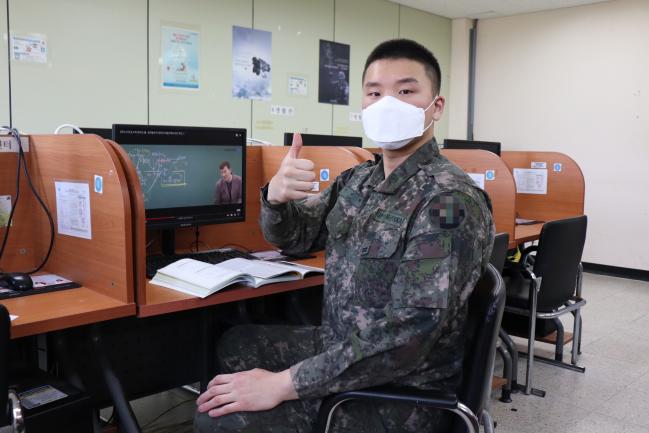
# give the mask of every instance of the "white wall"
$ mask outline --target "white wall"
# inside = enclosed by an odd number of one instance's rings
[[[470,31],[473,20],[464,18],[452,20],[450,70],[452,78],[450,85],[450,89],[447,97],[448,137],[455,139],[467,139],[468,84],[469,76],[470,44]]]
[[[6,4],[6,0],[0,0],[0,81],[0,126],[9,125],[9,87],[8,74],[7,41]]]
[[[478,31],[475,134],[477,139],[501,141],[505,150],[549,150],[563,152],[574,158],[583,170],[586,183],[585,211],[589,218],[587,241],[583,261],[649,270],[649,126],[649,0],[623,0],[568,9],[480,21]]]

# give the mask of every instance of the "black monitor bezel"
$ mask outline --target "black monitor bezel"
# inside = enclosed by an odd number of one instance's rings
[[[160,145],[214,145],[214,142],[219,140],[218,135],[238,140],[234,145],[240,145],[242,149],[242,202],[238,204],[197,206],[153,209],[145,209],[147,228],[166,228],[213,224],[221,224],[246,221],[246,129],[240,128],[195,127],[185,126],[150,125],[114,124],[112,130],[112,139],[120,145],[145,145],[149,144]],[[160,141],[163,136],[165,141]]]
[[[311,134],[303,133],[302,136],[304,146],[339,146],[358,147],[362,147],[362,137],[315,134]],[[284,132],[284,146],[289,146],[292,144],[293,132]],[[333,144],[334,140],[338,143]]]
[[[104,139],[112,139],[113,130],[110,128],[79,127],[79,129],[83,131],[84,134],[93,134],[98,136]],[[72,134],[80,134],[75,128]]]
[[[501,153],[501,143],[499,142],[480,141],[472,140],[450,139],[444,139],[444,149],[460,149],[479,150],[483,150],[488,151],[495,154],[500,157]],[[451,147],[448,146],[450,143]]]

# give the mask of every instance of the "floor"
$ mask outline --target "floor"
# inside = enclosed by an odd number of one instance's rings
[[[579,364],[587,368],[584,374],[538,363],[535,364],[534,386],[548,392],[545,398],[514,393],[512,403],[503,403],[498,400],[499,392],[494,392],[491,402],[491,412],[497,424],[495,433],[649,433],[649,341],[647,337],[649,325],[649,283],[590,274],[584,274],[583,295],[589,303],[583,310],[584,330]],[[134,401],[134,411],[145,433],[176,433],[191,432],[195,396],[184,390],[179,389]],[[536,351],[550,354],[551,346],[539,343]],[[519,381],[524,383],[525,375],[523,357],[519,367]],[[571,319],[565,319],[566,331],[572,328]],[[566,346],[566,361],[571,350]]]

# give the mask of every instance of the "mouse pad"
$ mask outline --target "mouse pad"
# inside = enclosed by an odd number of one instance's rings
[[[77,283],[54,274],[43,274],[32,276],[33,284],[33,289],[26,291],[17,291],[8,287],[8,283],[4,281],[0,281],[0,299],[4,299],[16,297],[33,295],[55,291],[81,287],[81,285]]]

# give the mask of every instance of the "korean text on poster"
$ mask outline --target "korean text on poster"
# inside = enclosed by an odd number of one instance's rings
[[[162,56],[162,88],[200,89],[200,61],[199,57],[200,49],[200,34],[198,31],[161,26]]]
[[[43,64],[47,62],[47,41],[45,35],[33,34],[29,35],[11,35],[11,43],[13,56],[13,60],[18,61],[36,63],[41,63]]]
[[[85,182],[57,181],[55,183],[58,233],[86,239],[92,239],[91,224],[90,193],[89,184]]]
[[[271,76],[272,32],[236,26],[233,26],[232,69],[233,73],[232,86],[232,94],[234,98],[261,100],[270,100],[272,95]]]
[[[547,194],[547,169],[528,169],[516,168],[512,171],[515,179],[517,193],[530,194]]]
[[[320,40],[318,102],[323,103],[345,105],[349,105],[349,77],[350,49],[349,45],[324,40]]]

